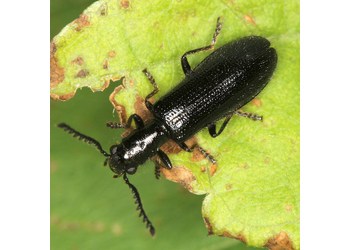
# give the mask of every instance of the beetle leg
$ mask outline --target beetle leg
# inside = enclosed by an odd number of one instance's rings
[[[216,123],[209,124],[208,127],[210,135],[214,138],[221,134],[226,126],[230,120],[233,114],[249,118],[255,121],[256,120],[264,121],[262,116],[259,116],[253,113],[244,112],[240,110],[237,110],[226,116],[226,118],[220,129],[218,133],[216,133]]]
[[[155,175],[156,179],[158,179],[159,181],[160,177],[160,166],[156,164],[155,167]]]
[[[188,147],[184,142],[180,143],[177,143],[181,148],[187,152],[191,152],[193,151],[189,148]]]
[[[220,128],[218,133],[216,133],[216,123],[213,123],[208,125],[209,133],[213,138],[214,138],[221,134],[231,118],[233,114],[232,112],[231,114],[227,115],[225,120],[221,127],[222,128]]]
[[[244,112],[240,110],[238,110],[233,113],[236,115],[237,115],[249,118],[255,121],[258,120],[262,122],[263,120],[263,116],[260,116],[253,113]]]
[[[154,89],[150,94],[146,96],[145,101],[146,106],[151,112],[153,105],[153,104],[148,101],[148,99],[154,96],[159,90],[157,85],[153,77],[147,70],[148,69],[144,69],[142,72],[146,75],[148,79],[151,83],[153,85]]]
[[[166,168],[163,162],[158,155],[159,154],[156,154],[150,158],[153,161],[155,165],[155,175],[156,179],[160,180],[160,176],[161,170],[160,172],[160,167]]]
[[[216,28],[211,42],[211,45],[193,50],[186,52],[181,58],[181,62],[182,68],[186,76],[190,74],[192,70],[191,67],[188,62],[187,57],[188,55],[204,51],[213,50],[217,40],[217,38],[219,34],[222,27],[222,23],[219,22],[221,17],[218,17],[217,22]]]
[[[202,148],[199,146],[197,146],[198,149],[205,157],[206,158],[214,164],[216,163],[216,160]]]
[[[157,153],[156,153],[159,158],[164,165],[165,163],[165,168],[169,170],[172,169],[172,165],[170,159],[168,157],[163,151],[159,150],[158,149]]]
[[[108,122],[106,123],[107,127],[114,128],[122,128],[127,129],[131,127],[132,120],[136,121],[135,122],[136,128],[139,129],[144,127],[144,123],[142,119],[139,115],[135,114],[134,114],[130,116],[127,122],[127,124],[123,124],[114,122]]]

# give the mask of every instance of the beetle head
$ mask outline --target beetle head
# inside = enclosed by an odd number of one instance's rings
[[[124,173],[131,174],[131,175],[135,173],[137,169],[137,167],[135,164],[131,164],[125,161],[124,157],[125,153],[124,145],[120,144],[118,145],[114,145],[110,147],[110,155],[107,159],[110,168],[113,172],[117,174],[116,177],[118,177],[124,174]]]

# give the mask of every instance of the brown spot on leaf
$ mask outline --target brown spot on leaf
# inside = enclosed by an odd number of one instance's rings
[[[201,172],[205,173],[206,171],[206,167],[202,166],[201,168]]]
[[[120,1],[119,3],[123,9],[125,9],[129,8],[130,4],[130,2],[126,0],[122,0],[124,1]]]
[[[101,11],[101,15],[104,16],[106,15],[106,11],[107,7],[105,5]]]
[[[226,187],[227,190],[230,190],[231,188],[230,184],[229,186],[228,184]]]
[[[108,60],[105,60],[104,64],[103,65],[103,69],[108,69]]]
[[[182,166],[178,166],[180,167],[174,167],[170,170],[168,170],[164,168],[160,168],[161,173],[163,174],[165,178],[171,181],[176,182],[182,185],[191,192],[194,193],[193,189],[190,184],[191,184],[192,181],[196,180],[196,179],[190,170]]]
[[[289,211],[291,210],[291,206],[290,205],[286,205],[285,208],[288,212]]]
[[[218,236],[223,237],[227,237],[239,240],[246,244],[246,240],[243,234],[240,234],[236,236],[234,236],[228,232],[226,231],[225,231],[222,233],[223,234]]]
[[[108,56],[112,58],[113,57],[115,56],[115,51],[110,51],[112,52],[109,52]]]
[[[250,15],[244,15],[244,20],[249,22],[254,25],[256,25],[255,21],[253,19]]]
[[[284,232],[282,232],[272,238],[270,238],[266,244],[265,243],[264,247],[268,247],[271,250],[292,250],[296,249],[294,248],[290,239],[286,233]]]
[[[209,166],[210,176],[213,177],[216,172],[218,168],[217,164],[212,164]]]
[[[90,26],[89,17],[83,13],[83,14],[80,15],[78,19],[74,20],[70,25],[74,24],[78,24],[78,26],[74,29],[78,32],[80,32],[81,31],[83,27]]]
[[[82,70],[81,69],[75,77],[78,78],[84,78],[89,75],[89,72],[87,70],[83,69]]]
[[[50,88],[56,87],[59,83],[63,82],[63,81],[65,77],[65,70],[64,68],[59,66],[58,60],[55,56],[57,50],[55,42],[55,38],[51,41],[50,46]]]
[[[259,108],[262,104],[260,100],[256,98],[255,98],[251,101],[252,105],[259,106]]]
[[[77,58],[71,61],[71,65],[72,65],[76,64],[80,66],[84,64],[84,62],[83,58],[79,57],[77,57]]]

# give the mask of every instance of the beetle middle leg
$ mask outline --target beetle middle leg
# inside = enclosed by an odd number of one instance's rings
[[[181,57],[181,61],[183,72],[184,70],[185,75],[189,75],[190,74],[192,70],[191,67],[188,62],[187,57],[188,55],[200,52],[211,50],[213,50],[217,40],[217,38],[219,34],[222,27],[222,23],[219,22],[221,17],[218,17],[217,22],[216,28],[211,42],[211,45],[193,50],[187,52]]]

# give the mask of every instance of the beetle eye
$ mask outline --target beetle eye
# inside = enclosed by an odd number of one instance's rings
[[[116,154],[117,150],[117,145],[114,145],[110,147],[110,153],[113,154],[111,155]]]
[[[135,167],[131,167],[126,170],[128,174],[134,174],[136,172],[137,168]]]

